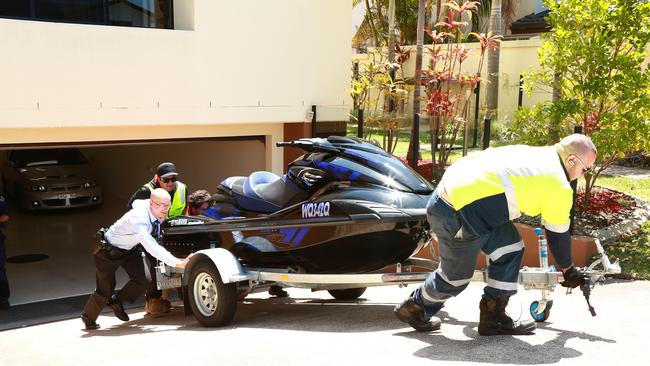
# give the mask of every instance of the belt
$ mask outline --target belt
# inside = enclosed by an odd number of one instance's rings
[[[139,246],[137,245],[130,249],[124,249],[114,246],[104,239],[102,240],[96,240],[96,247],[93,254],[97,254],[99,251],[103,251],[107,252],[110,256],[133,254],[139,250]]]

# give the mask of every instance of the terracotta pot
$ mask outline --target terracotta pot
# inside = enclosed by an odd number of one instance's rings
[[[529,225],[518,223],[514,224],[517,228],[524,241],[525,249],[522,265],[533,267],[539,266],[539,258],[537,242],[537,237],[534,232],[535,228]],[[590,258],[598,252],[595,245],[595,238],[584,236],[576,236],[572,236],[572,253],[573,261],[576,266],[585,266],[590,264]],[[557,265],[549,249],[549,264]]]
[[[529,225],[518,223],[514,223],[519,232],[524,242],[525,247],[524,254],[522,261],[522,266],[539,267],[539,255],[537,241],[537,237],[534,232],[535,228]],[[575,266],[585,266],[590,264],[590,258],[597,253],[595,242],[595,238],[583,236],[572,236],[572,255]],[[419,251],[415,256],[421,258],[431,259],[430,249],[428,246]],[[485,268],[485,256],[481,253],[478,257],[476,263],[476,268],[479,269]],[[549,249],[549,264],[557,265]],[[437,243],[434,239],[432,242],[437,254]]]

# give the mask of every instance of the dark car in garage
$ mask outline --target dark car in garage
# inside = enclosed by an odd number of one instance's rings
[[[47,210],[100,205],[103,201],[103,191],[87,159],[78,148],[47,148],[43,149],[35,149],[13,150],[7,152],[7,158],[2,168],[3,186],[8,196],[21,208],[31,210]]]

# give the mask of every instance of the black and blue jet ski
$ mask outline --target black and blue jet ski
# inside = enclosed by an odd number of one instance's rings
[[[306,154],[289,164],[287,173],[282,176],[262,171],[246,176],[229,177],[222,182],[213,196],[210,206],[201,216],[183,216],[168,220],[161,243],[175,255],[182,257],[202,249],[219,248],[227,249],[245,266],[253,268],[287,268],[300,273],[361,273],[374,271],[391,264],[400,263],[419,251],[431,239],[424,209],[434,187],[417,173],[377,145],[359,138],[332,136],[328,138],[310,138],[278,143],[277,146],[303,149]]]

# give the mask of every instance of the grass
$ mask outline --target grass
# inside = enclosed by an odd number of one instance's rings
[[[639,178],[619,177],[601,176],[596,180],[596,185],[614,189],[640,198],[650,203],[650,178]]]

